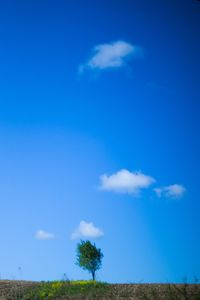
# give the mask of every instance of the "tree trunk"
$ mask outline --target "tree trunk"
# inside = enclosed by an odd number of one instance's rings
[[[91,271],[92,275],[92,279],[95,280],[95,271]]]

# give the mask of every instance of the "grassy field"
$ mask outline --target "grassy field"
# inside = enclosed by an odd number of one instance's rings
[[[37,300],[42,299],[60,300],[75,299],[79,300],[88,299],[109,299],[151,300],[178,300],[176,299],[185,300],[200,300],[200,284],[110,284],[93,281],[64,281],[42,282],[16,281],[6,281],[0,280],[0,300]]]

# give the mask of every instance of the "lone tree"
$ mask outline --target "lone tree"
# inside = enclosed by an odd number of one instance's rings
[[[95,280],[95,272],[101,267],[103,255],[101,251],[101,249],[97,249],[94,243],[94,245],[93,246],[89,240],[85,241],[83,241],[81,240],[79,244],[78,242],[77,249],[77,260],[76,264],[85,270],[88,270],[92,275],[92,279]]]

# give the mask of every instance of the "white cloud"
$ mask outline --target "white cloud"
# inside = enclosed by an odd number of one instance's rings
[[[97,69],[101,70],[109,68],[117,68],[122,67],[125,63],[127,58],[132,55],[138,53],[138,50],[142,50],[138,47],[134,46],[131,44],[124,41],[116,41],[116,42],[98,45],[93,49],[93,55],[89,60],[89,61],[84,64],[80,66],[79,71],[82,72],[86,69],[93,69],[91,70]]]
[[[54,237],[56,236],[52,233],[47,232],[43,230],[38,230],[36,233],[35,237],[37,238],[35,239],[44,240],[48,240],[56,238]]]
[[[179,198],[183,197],[184,193],[186,192],[186,188],[182,185],[178,184],[172,184],[174,185],[165,186],[167,187],[155,188],[154,190],[158,197],[162,197],[163,196],[169,198]]]
[[[162,188],[155,188],[153,189],[155,193],[156,193],[158,197],[161,197],[163,189],[162,191]]]
[[[78,227],[73,233],[71,237],[72,239],[85,238],[98,238],[104,235],[103,231],[95,226],[92,222],[87,223],[86,221],[81,221]]]
[[[125,169],[123,169],[109,176],[105,174],[100,177],[101,184],[100,188],[103,190],[112,191],[120,193],[124,193],[137,194],[139,193],[141,189],[147,188],[156,181],[153,177],[144,174],[140,172],[131,172]]]

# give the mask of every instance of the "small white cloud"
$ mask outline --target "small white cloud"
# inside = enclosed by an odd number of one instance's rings
[[[121,67],[125,64],[126,60],[130,55],[137,54],[142,50],[138,47],[134,46],[131,44],[124,41],[116,41],[116,42],[98,45],[99,46],[94,47],[93,51],[93,55],[89,60],[88,62],[80,66],[79,71],[82,72],[86,69],[92,69],[92,70],[96,69],[101,70],[109,68],[117,68]]]
[[[172,184],[174,185],[165,186],[167,187],[155,188],[154,190],[158,197],[162,197],[163,196],[169,198],[179,198],[183,197],[184,193],[186,192],[186,188],[182,185],[178,184]]]
[[[162,188],[155,188],[153,189],[157,196],[160,197],[161,197],[163,189],[162,191]]]
[[[147,188],[156,181],[153,177],[144,174],[140,172],[131,172],[125,169],[123,169],[109,176],[106,174],[100,176],[101,185],[100,187],[102,190],[118,192],[119,193],[124,193],[135,194],[137,195],[142,189]]]
[[[73,233],[71,237],[72,239],[85,238],[98,238],[104,235],[103,231],[95,226],[92,222],[86,223],[88,222],[82,221],[81,221],[78,227]]]
[[[36,233],[35,237],[37,238],[35,239],[44,240],[48,240],[56,238],[54,237],[56,236],[52,233],[47,232],[43,230],[38,230]]]

